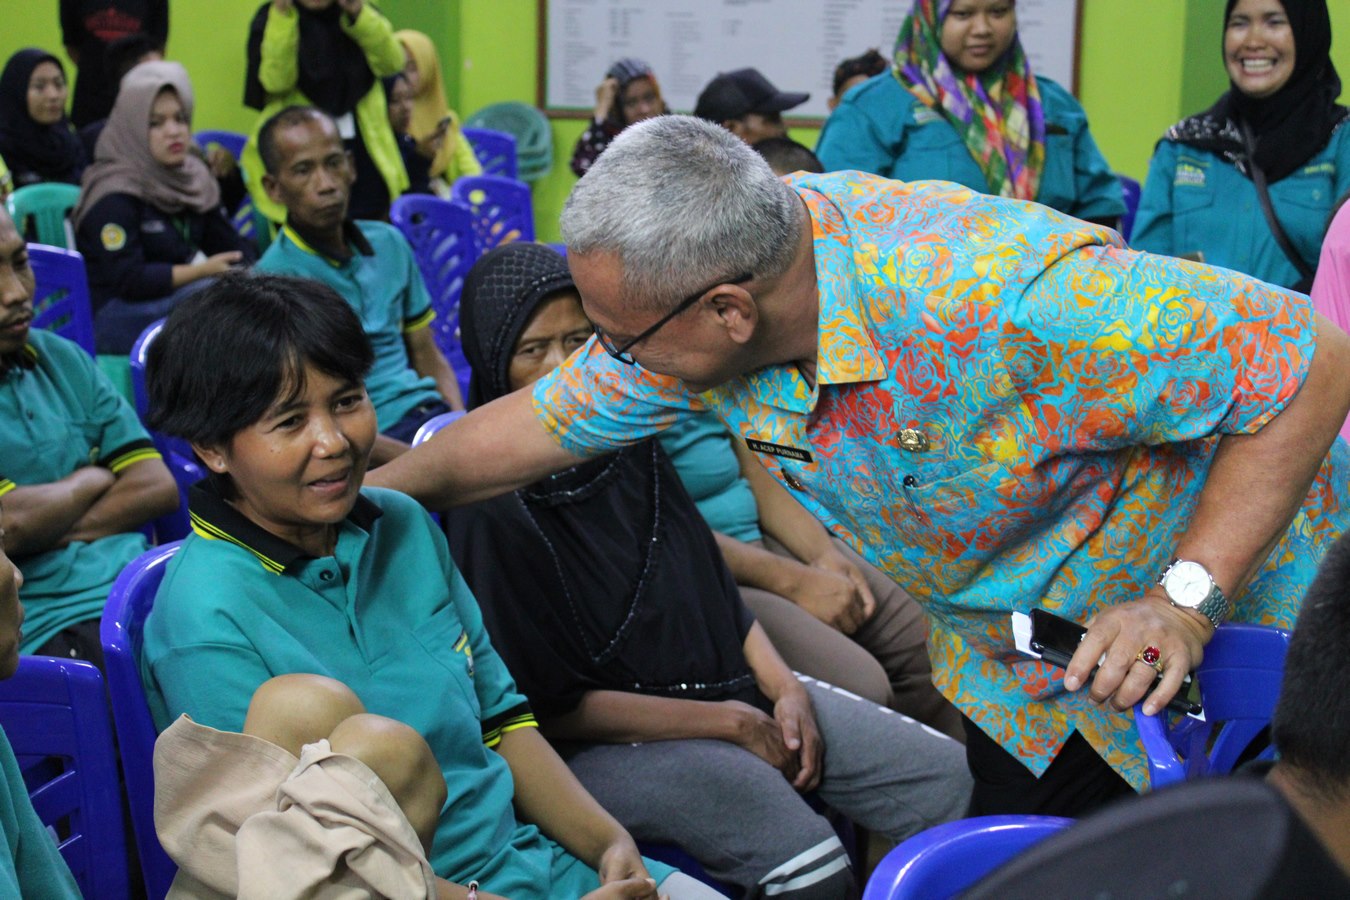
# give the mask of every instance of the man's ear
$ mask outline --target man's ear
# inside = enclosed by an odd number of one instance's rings
[[[279,205],[285,206],[279,195],[279,185],[277,180],[271,173],[264,173],[261,180],[262,185],[266,194],[271,201]]]
[[[751,294],[739,285],[722,285],[707,301],[708,307],[716,317],[720,326],[724,328],[729,338],[735,342],[743,345],[748,343],[754,334],[758,324],[758,306]]]

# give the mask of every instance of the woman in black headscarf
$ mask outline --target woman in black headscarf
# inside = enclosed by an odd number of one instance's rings
[[[1350,110],[1335,103],[1342,85],[1330,57],[1331,31],[1327,0],[1227,0],[1222,54],[1232,87],[1212,107],[1171,127],[1154,152],[1131,242],[1138,249],[1191,258],[1248,273],[1267,282],[1308,290],[1324,234],[1337,199],[1350,189]]]
[[[286,211],[267,197],[260,184],[264,168],[257,149],[257,133],[264,122],[287,105],[314,105],[334,118],[347,147],[353,154],[357,175],[350,198],[348,216],[354,219],[387,219],[389,204],[407,189],[408,179],[394,133],[388,120],[384,91],[379,79],[404,70],[405,56],[388,20],[365,0],[270,0],[258,9],[250,26],[245,104],[263,111],[244,151],[242,166],[254,203],[272,222],[282,222]]]
[[[60,182],[78,184],[87,160],[83,147],[65,112],[68,90],[64,68],[54,55],[36,48],[27,48],[17,52],[8,60],[0,77],[0,155],[10,170],[15,188],[42,182]]]
[[[892,841],[964,811],[970,786],[960,745],[857,697],[792,674],[744,604],[703,519],[657,441],[650,440],[586,463],[507,495],[450,511],[447,522],[453,554],[482,608],[491,637],[545,730],[582,783],[637,839],[680,845],[718,879],[740,886],[747,896],[840,896],[853,885],[844,850],[831,828],[797,793],[818,784],[822,800]],[[469,404],[475,407],[536,382],[587,341],[592,332],[562,256],[542,245],[513,243],[495,249],[477,263],[466,279],[461,305],[461,330],[472,371]]]

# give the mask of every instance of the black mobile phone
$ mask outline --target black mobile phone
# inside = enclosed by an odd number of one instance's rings
[[[1030,613],[1031,625],[1030,645],[1045,661],[1061,668],[1066,668],[1087,630],[1084,626],[1039,608],[1033,608]],[[1167,705],[1168,709],[1183,714],[1198,715],[1202,708],[1196,697],[1197,685],[1192,674],[1188,673],[1181,688]],[[1154,688],[1161,680],[1161,675],[1156,675],[1154,682]],[[1095,666],[1089,680],[1096,670]]]

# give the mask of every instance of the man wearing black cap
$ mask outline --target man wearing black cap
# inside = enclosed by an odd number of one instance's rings
[[[786,137],[787,131],[781,116],[782,112],[800,105],[810,98],[808,93],[780,91],[755,68],[745,68],[719,74],[706,86],[697,99],[694,116],[720,124],[747,143],[752,145],[767,138]]]

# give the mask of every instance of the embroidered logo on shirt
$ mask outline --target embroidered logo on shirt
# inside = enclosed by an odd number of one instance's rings
[[[916,125],[923,125],[935,121],[939,121],[942,117],[940,113],[929,107],[920,105],[916,105],[913,114],[913,120]]]
[[[126,241],[126,233],[123,227],[112,222],[102,227],[100,234],[100,239],[103,246],[108,252],[117,252],[124,248]]]
[[[807,450],[779,445],[750,438],[746,438],[746,444],[751,451],[759,452],[808,463],[813,462],[812,454]]]
[[[1206,171],[1200,167],[1182,163],[1176,169],[1174,180],[1174,185],[1203,187],[1206,182]]]
[[[1337,168],[1334,161],[1325,161],[1320,163],[1309,165],[1305,167],[1301,170],[1300,174],[1305,175],[1312,175],[1325,174],[1333,176],[1336,174]]]

